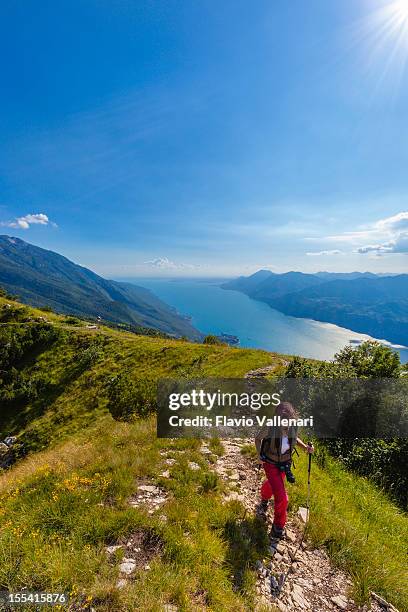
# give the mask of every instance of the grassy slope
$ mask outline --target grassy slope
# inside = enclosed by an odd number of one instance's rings
[[[89,596],[97,610],[162,610],[165,603],[175,603],[185,610],[196,610],[202,604],[215,611],[253,609],[255,579],[254,562],[266,552],[266,543],[262,527],[253,519],[246,520],[245,534],[240,528],[244,512],[237,502],[221,503],[222,485],[208,480],[209,468],[198,451],[195,440],[171,442],[155,440],[155,421],[153,417],[134,424],[114,423],[109,416],[104,416],[98,422],[58,447],[35,454],[3,475],[0,481],[0,586],[4,589],[20,588],[22,584],[37,589],[68,590],[79,603]],[[313,466],[311,519],[309,535],[316,544],[326,546],[334,562],[347,569],[355,578],[355,598],[360,601],[374,588],[402,610],[407,609],[408,598],[405,553],[408,544],[407,519],[364,479],[350,476],[333,463],[328,470]],[[149,562],[151,571],[139,571],[128,589],[115,589],[120,555],[110,561],[102,548],[140,530],[156,534],[162,542],[163,550],[158,558]],[[138,480],[148,478],[166,488],[170,494],[170,500],[152,516],[141,509],[130,508],[126,501],[136,488]],[[292,510],[305,502],[306,462],[302,454],[297,471],[298,483],[289,490]],[[164,448],[177,460],[171,468],[172,480],[162,479],[159,474],[166,467],[160,452]],[[201,470],[193,471],[188,468],[188,460],[201,464]]]
[[[408,568],[406,562],[406,552],[408,548],[408,516],[390,502],[388,498],[371,483],[365,479],[347,472],[334,460],[325,457],[323,469],[314,462],[311,483],[311,519],[308,534],[314,545],[325,547],[334,563],[347,570],[354,580],[354,597],[356,601],[361,602],[367,599],[371,590],[381,594],[401,611],[408,609]],[[303,505],[306,493],[306,460],[302,457],[297,487],[293,489],[292,507]]]
[[[108,341],[102,358],[90,368],[67,380],[64,374],[78,358],[67,337],[95,333],[84,329],[67,328],[67,335],[57,346],[38,357],[37,366],[54,380],[60,393],[52,394],[45,411],[30,405],[21,421],[14,420],[16,430],[46,432],[39,440],[39,445],[53,442],[51,448],[33,454],[0,477],[0,589],[18,589],[23,585],[35,589],[67,589],[77,601],[83,603],[88,595],[97,610],[162,610],[165,602],[175,603],[185,610],[196,610],[201,604],[216,611],[253,609],[255,575],[252,564],[266,550],[263,533],[256,521],[249,521],[250,538],[241,532],[242,509],[236,501],[222,506],[222,485],[208,477],[209,469],[194,440],[173,442],[156,440],[154,417],[131,424],[115,423],[105,408],[104,383],[106,376],[123,369],[148,375],[177,375],[183,370],[196,367],[198,358],[203,358],[200,367],[209,374],[239,376],[252,368],[279,361],[278,357],[265,352],[206,346],[130,335],[106,330]],[[402,610],[408,609],[408,600],[405,552],[408,546],[408,520],[377,490],[363,479],[347,474],[332,461],[323,469],[313,465],[310,536],[316,544],[324,544],[335,562],[348,569],[355,578],[356,598],[364,598],[370,588],[378,591]],[[120,555],[110,561],[102,548],[138,530],[155,533],[162,543],[162,554],[149,563],[151,571],[140,571],[127,589],[115,589]],[[148,478],[169,490],[170,500],[154,515],[129,507],[127,500],[134,492],[140,479]],[[300,457],[297,483],[290,491],[292,509],[305,501],[305,459]],[[170,468],[173,478],[167,481],[158,475],[167,467],[160,453],[162,449],[170,450],[177,462]],[[201,471],[188,470],[188,460],[201,464]],[[62,319],[53,315],[46,316],[60,326]]]
[[[89,424],[106,412],[107,397],[106,392],[107,381],[116,374],[125,372],[136,377],[145,377],[154,382],[161,377],[175,377],[188,373],[198,372],[210,376],[239,377],[249,370],[261,366],[276,363],[278,368],[282,359],[275,354],[257,350],[250,350],[190,343],[179,340],[162,339],[122,332],[102,327],[96,331],[65,324],[64,317],[28,307],[28,312],[34,317],[44,316],[63,331],[60,340],[37,355],[35,359],[22,364],[22,369],[30,374],[43,377],[47,383],[47,388],[38,401],[31,402],[21,411],[0,415],[0,436],[19,434],[25,438],[30,449],[37,450],[49,444],[52,439],[60,440],[62,435],[68,434]],[[86,346],[92,339],[100,342],[100,356],[93,365],[82,367],[80,361]],[[0,297],[0,309],[6,300]]]

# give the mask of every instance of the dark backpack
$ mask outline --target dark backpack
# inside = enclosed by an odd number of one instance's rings
[[[268,436],[262,439],[260,451],[260,457],[263,461],[271,463],[281,463],[281,457],[287,457],[288,454],[290,458],[282,459],[283,462],[291,461],[292,455],[295,449],[297,438],[297,427],[292,426],[288,428],[288,435],[289,449],[285,455],[281,456],[281,432],[279,427],[269,427]],[[277,457],[277,459],[273,459],[272,457]]]

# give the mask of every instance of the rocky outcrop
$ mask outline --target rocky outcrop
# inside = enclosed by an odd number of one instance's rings
[[[5,469],[9,467],[14,463],[15,459],[15,447],[17,438],[13,436],[7,436],[0,444],[0,468]]]

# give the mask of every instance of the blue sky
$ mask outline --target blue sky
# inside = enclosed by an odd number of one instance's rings
[[[408,73],[403,70],[408,54],[408,2],[392,0],[324,0],[192,1],[58,0],[51,2],[2,0],[0,11],[0,50],[2,78],[0,160],[0,232],[18,236],[37,245],[57,251],[109,277],[152,275],[235,275],[266,267],[276,270],[340,270],[407,271],[408,252]]]

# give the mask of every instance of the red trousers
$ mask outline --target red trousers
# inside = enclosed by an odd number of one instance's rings
[[[277,527],[282,528],[285,526],[287,516],[288,496],[286,491],[284,482],[286,477],[285,473],[280,471],[278,467],[272,464],[266,462],[263,464],[267,479],[262,485],[261,490],[261,494],[262,500],[269,500],[273,495],[274,499],[274,523]]]

